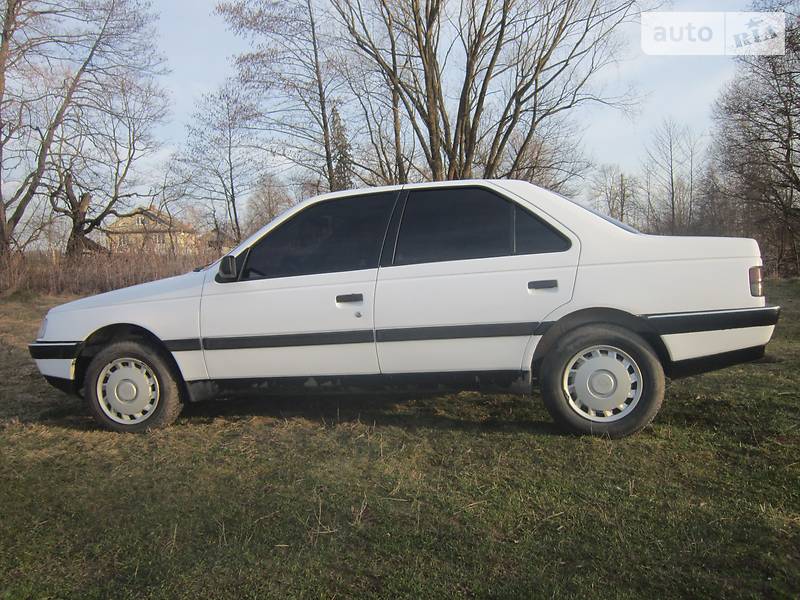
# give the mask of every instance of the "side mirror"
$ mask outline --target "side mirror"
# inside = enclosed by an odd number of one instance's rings
[[[217,276],[218,281],[223,282],[227,282],[236,281],[238,277],[238,273],[236,261],[236,257],[232,255],[227,255],[221,259]]]

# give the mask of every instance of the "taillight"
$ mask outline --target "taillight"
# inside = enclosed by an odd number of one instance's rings
[[[763,290],[763,271],[762,266],[754,266],[749,269],[749,279],[751,295],[756,297],[760,297],[764,295]]]

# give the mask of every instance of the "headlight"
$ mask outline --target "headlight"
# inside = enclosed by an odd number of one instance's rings
[[[45,335],[47,326],[47,317],[45,317],[42,322],[37,334],[37,339],[43,339]]]

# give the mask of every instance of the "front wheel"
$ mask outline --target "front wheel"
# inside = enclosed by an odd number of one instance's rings
[[[140,432],[164,427],[172,423],[178,416],[182,407],[179,382],[165,356],[157,349],[148,344],[132,340],[127,340],[113,343],[103,349],[93,358],[88,367],[84,383],[84,392],[91,412],[97,422],[107,428],[122,432]]]
[[[665,381],[662,365],[649,344],[637,334],[616,325],[585,325],[565,334],[548,353],[541,365],[541,391],[546,408],[557,423],[571,432],[618,438],[636,433],[650,423],[660,408],[664,395]]]

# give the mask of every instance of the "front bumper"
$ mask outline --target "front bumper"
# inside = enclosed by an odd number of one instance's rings
[[[35,360],[37,367],[50,385],[70,395],[76,393],[74,377],[76,359],[80,351],[81,342],[49,341],[36,341],[28,346],[31,357]]]
[[[31,357],[38,361],[39,360],[72,359],[76,358],[80,350],[81,342],[49,341],[37,341],[28,346]]]
[[[77,395],[78,393],[73,379],[69,379],[52,376],[45,376],[45,380],[53,387],[69,395]]]

